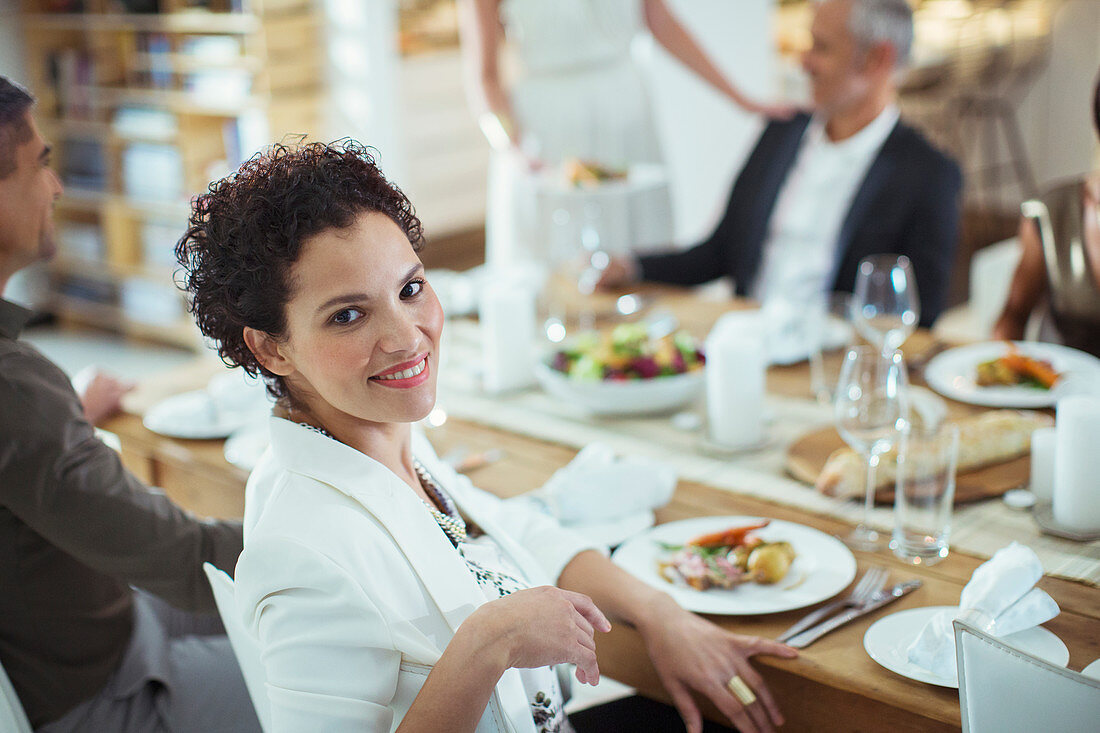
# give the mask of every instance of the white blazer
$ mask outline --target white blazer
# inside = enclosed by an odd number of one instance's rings
[[[274,731],[390,731],[397,727],[430,671],[462,621],[485,600],[482,590],[418,496],[386,467],[354,449],[297,424],[272,417],[271,446],[249,479],[246,497],[244,549],[236,568],[236,604],[246,627],[258,640],[265,669]],[[414,429],[413,453],[454,499],[460,511],[496,539],[533,586],[554,583],[570,559],[591,546],[547,517],[516,507],[478,489],[439,460],[425,438]],[[476,731],[535,732],[532,716],[517,670],[504,672]]]

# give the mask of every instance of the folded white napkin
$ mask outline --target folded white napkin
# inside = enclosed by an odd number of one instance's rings
[[[962,592],[957,613],[941,612],[929,621],[908,649],[908,661],[945,679],[954,679],[956,675],[955,643],[952,621],[959,618],[976,625],[993,636],[1002,637],[1030,628],[1054,618],[1061,610],[1048,594],[1033,586],[1043,575],[1040,560],[1030,548],[1015,542],[995,552],[992,558],[977,568]]]
[[[595,443],[583,448],[570,463],[558,470],[542,488],[534,493],[562,523],[588,523],[614,519],[663,506],[669,501],[677,483],[676,471],[670,466],[659,461],[635,456],[618,456],[606,445]]]

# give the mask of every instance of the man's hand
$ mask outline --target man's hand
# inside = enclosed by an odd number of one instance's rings
[[[604,291],[617,289],[637,283],[640,279],[640,267],[636,259],[631,256],[616,256],[611,258],[595,284],[595,289]]]
[[[121,411],[121,398],[135,386],[131,383],[123,382],[109,375],[99,372],[95,367],[89,367],[76,375],[73,380],[83,407],[85,418],[94,425]]]

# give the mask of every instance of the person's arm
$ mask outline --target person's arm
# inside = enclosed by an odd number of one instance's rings
[[[471,106],[477,116],[479,126],[494,150],[520,150],[521,132],[516,126],[510,99],[501,79],[499,52],[502,39],[502,29],[499,18],[499,0],[459,0],[459,27],[463,60]]]
[[[1019,239],[1022,248],[1021,259],[1013,276],[1005,306],[993,328],[992,335],[994,339],[1018,340],[1023,338],[1026,325],[1030,315],[1047,289],[1046,269],[1038,230],[1033,220],[1022,218],[1019,225]]]
[[[258,641],[264,666],[273,727],[277,731],[323,730],[332,732],[390,730],[397,712],[393,706],[405,657],[391,634],[391,626],[407,627],[401,593],[393,584],[413,582],[385,551],[374,557],[356,556],[354,567],[286,536],[252,538],[240,560],[235,598],[246,624]],[[561,589],[546,586],[519,591],[480,606],[464,620],[432,666],[397,728],[404,733],[475,730],[505,669],[530,668],[562,663],[577,664],[577,680],[595,684],[599,677],[593,632],[609,630],[610,624],[588,598]]]
[[[613,257],[597,282],[596,289],[605,291],[629,286],[641,281],[646,281],[688,286],[700,285],[729,274],[728,263],[729,249],[738,239],[736,232],[744,217],[744,204],[742,200],[747,194],[743,189],[743,179],[746,173],[743,169],[732,187],[722,219],[707,239],[686,250],[661,252],[639,255],[630,254]],[[751,157],[745,168],[753,163]]]
[[[94,369],[86,374],[82,372],[73,378],[73,383],[79,395],[86,420],[93,425],[97,425],[102,421],[120,412],[122,397],[135,386]]]
[[[790,658],[797,656],[797,651],[783,644],[758,637],[735,635],[680,607],[671,597],[633,577],[598,552],[587,551],[578,555],[565,567],[558,580],[558,586],[589,596],[608,617],[630,623],[641,634],[658,675],[684,720],[688,733],[698,733],[702,725],[701,714],[692,697],[693,691],[706,695],[725,716],[743,733],[773,730],[773,726],[782,724],[783,718],[767,686],[748,661],[751,656],[764,654]],[[727,681],[738,674],[755,693],[758,702],[744,707],[727,687]]]
[[[430,674],[412,706],[398,728],[401,733],[474,730],[483,713],[495,685],[505,670],[512,668],[534,668],[563,663],[576,664],[577,681],[594,685],[600,680],[595,653],[594,631],[608,632],[611,625],[590,599],[580,594],[548,586],[542,586],[520,591],[482,606],[463,622]]]
[[[207,561],[231,573],[243,543],[240,524],[199,520],[181,509],[163,494],[152,492],[123,467],[117,454],[95,437],[92,426],[84,419],[82,406],[67,377],[46,360],[25,354],[11,354],[0,365],[0,504],[43,538],[91,568],[144,589],[185,610],[212,612],[217,611],[201,565]]]
[[[646,24],[654,38],[672,55],[697,75],[738,106],[750,112],[778,118],[788,118],[796,111],[790,105],[772,105],[759,103],[749,98],[733,85],[717,67],[695,39],[683,26],[667,6],[664,0],[644,0],[644,16]]]

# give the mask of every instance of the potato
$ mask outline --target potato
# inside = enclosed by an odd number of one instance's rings
[[[753,550],[748,559],[748,571],[753,581],[763,584],[772,584],[784,579],[793,561],[793,552],[790,548],[789,543],[766,543]]]

